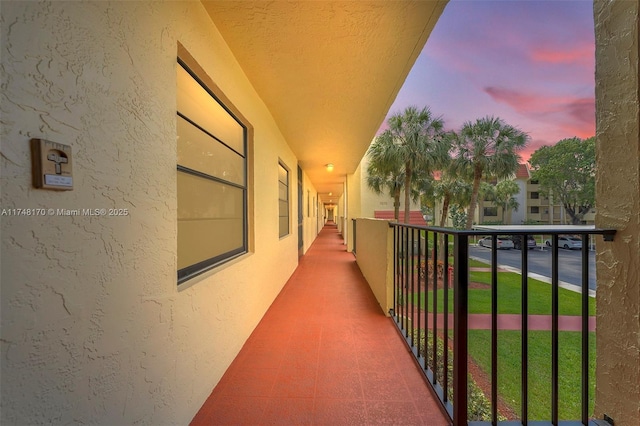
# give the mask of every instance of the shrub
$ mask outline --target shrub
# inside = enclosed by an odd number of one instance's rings
[[[491,421],[491,404],[489,400],[474,380],[472,376],[468,375],[467,379],[468,385],[468,421]],[[419,353],[425,354],[425,329],[414,330],[414,335],[418,336]],[[452,384],[453,374],[453,353],[447,346],[448,355],[447,372],[448,378],[448,382]],[[443,360],[444,350],[444,342],[439,336],[436,339],[437,348],[436,352],[439,360]],[[433,358],[433,351],[430,349],[426,355],[427,361],[427,365],[434,371]],[[453,387],[449,385],[447,398],[451,401],[453,400]],[[433,344],[433,336],[431,331],[428,331],[427,336],[431,344]],[[441,378],[443,374],[443,365],[438,366],[438,373]],[[507,420],[504,416],[499,416],[499,420]]]

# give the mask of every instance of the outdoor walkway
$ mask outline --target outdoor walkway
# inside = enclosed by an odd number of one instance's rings
[[[391,320],[384,315],[357,266],[353,255],[346,251],[335,225],[327,225],[322,231],[305,256],[301,258],[299,266],[263,318],[219,383],[193,420],[191,425],[215,425],[264,424],[283,425],[306,424],[327,425],[390,424],[439,426],[448,424]]]

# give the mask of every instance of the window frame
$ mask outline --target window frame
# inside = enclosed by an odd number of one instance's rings
[[[281,239],[286,237],[291,234],[291,171],[281,159],[278,162],[278,230],[278,234]],[[287,200],[280,199],[280,184],[284,182],[280,182],[280,168],[284,169],[286,173],[286,192]],[[281,210],[280,205],[281,201],[286,203],[286,208],[287,228],[285,234],[280,227],[280,220],[283,216]]]
[[[184,173],[238,189],[242,191],[242,241],[240,246],[209,258],[182,268],[177,269],[177,284],[180,285],[200,275],[249,252],[249,245],[250,241],[249,228],[251,205],[250,201],[251,185],[250,177],[251,157],[251,140],[253,136],[253,128],[243,116],[238,112],[230,101],[214,83],[211,79],[184,48],[179,44],[176,66],[181,67],[209,94],[242,129],[242,141],[243,153],[239,152],[217,137],[184,114],[181,114],[176,105],[176,122],[182,118],[188,123],[214,140],[242,157],[243,161],[243,185],[238,184],[179,164],[176,158],[176,173]],[[176,245],[178,240],[178,235],[176,235]]]
[[[488,217],[498,217],[498,207],[496,206],[486,206],[484,207],[483,208],[483,216]],[[495,214],[490,214],[486,213],[489,211],[490,212],[495,212]]]

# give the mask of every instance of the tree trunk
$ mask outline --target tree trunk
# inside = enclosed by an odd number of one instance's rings
[[[443,199],[442,215],[440,219],[440,223],[439,226],[441,227],[445,227],[449,207],[450,199],[450,198],[449,194],[446,194]]]
[[[446,193],[443,199],[443,204],[442,215],[440,219],[440,227],[445,227],[450,201],[450,195]],[[438,260],[444,260],[444,235],[440,233],[438,240]]]
[[[472,192],[471,201],[469,208],[466,226],[466,229],[469,230],[472,228],[473,218],[475,214],[475,210],[477,203],[481,177],[482,177],[482,171],[479,167],[475,167],[474,174],[473,188]]]
[[[399,220],[399,215],[400,199],[400,195],[401,191],[399,189],[395,189],[394,192],[394,217],[396,222],[400,221]]]
[[[405,169],[405,186],[404,190],[405,190],[404,223],[409,224],[410,208],[410,203],[411,185],[410,185],[412,177],[412,172],[411,167],[409,163],[407,163]]]
[[[576,214],[575,210],[576,209],[571,207],[566,204],[562,204],[565,210],[569,215],[571,219],[571,224],[573,225],[577,225],[581,224],[583,215]]]

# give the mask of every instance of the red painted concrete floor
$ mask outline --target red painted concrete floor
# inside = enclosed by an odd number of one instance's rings
[[[335,225],[326,225],[305,256],[301,258],[299,266],[265,315],[219,383],[192,421],[191,425],[285,425],[304,424],[327,425],[449,425],[391,320],[384,315],[357,266],[353,255],[347,252]]]

